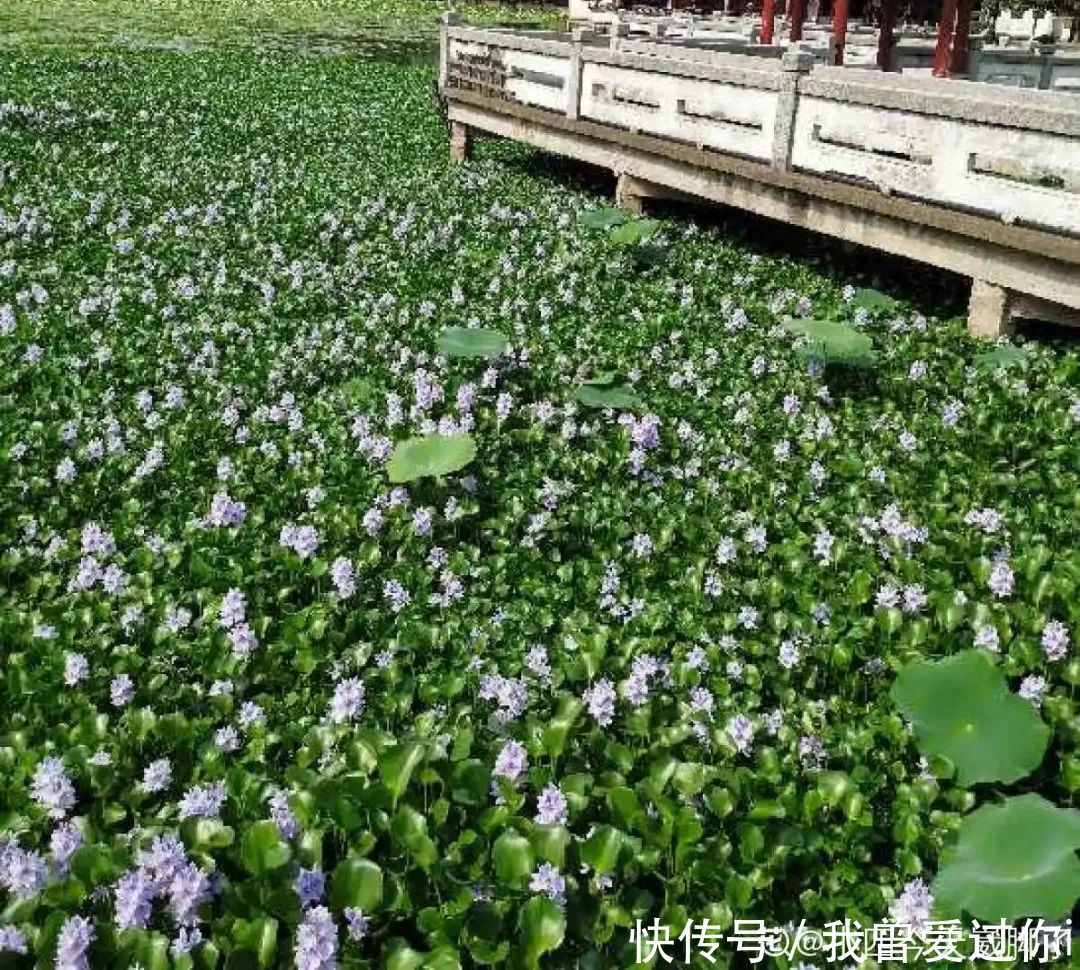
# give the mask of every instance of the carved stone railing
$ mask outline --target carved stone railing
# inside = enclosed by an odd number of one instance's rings
[[[718,153],[769,163],[771,167],[874,188],[881,193],[1080,237],[1080,96],[1065,93],[1011,89],[964,81],[902,76],[858,69],[822,67],[812,53],[790,46],[781,57],[766,58],[699,48],[673,48],[645,41],[608,40],[587,34],[555,35],[450,26],[443,31],[439,84],[449,94],[463,90]]]

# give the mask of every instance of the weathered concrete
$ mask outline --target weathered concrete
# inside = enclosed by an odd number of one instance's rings
[[[472,132],[468,125],[451,117],[449,146],[451,160],[456,163],[462,163],[468,160],[471,152]]]
[[[1010,332],[1012,318],[1010,308],[1011,297],[1009,291],[1004,288],[975,277],[972,284],[968,315],[968,329],[972,335],[986,339],[994,339]]]

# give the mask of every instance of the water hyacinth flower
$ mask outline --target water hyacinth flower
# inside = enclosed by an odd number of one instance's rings
[[[149,794],[160,792],[168,788],[172,780],[172,768],[168,759],[159,759],[152,762],[145,768],[141,784],[143,791]]]
[[[178,926],[193,926],[197,921],[197,908],[209,900],[212,894],[210,881],[206,874],[192,862],[186,862],[177,868],[170,879],[168,888],[169,906],[171,917]]]
[[[307,559],[315,555],[318,549],[319,543],[318,533],[313,525],[303,525],[287,524],[280,530],[279,543],[282,547],[290,549],[301,559]]]
[[[65,665],[63,678],[66,686],[75,686],[88,678],[90,673],[90,666],[85,656],[78,653],[66,653],[65,658]]]
[[[76,801],[76,794],[74,786],[66,774],[61,759],[50,756],[42,760],[36,768],[31,782],[30,791],[32,797],[37,804],[45,809],[50,817],[56,819],[63,819],[74,806]]]
[[[605,678],[601,678],[590,688],[585,691],[582,698],[590,714],[602,728],[610,726],[614,717],[616,693],[611,681]]]
[[[565,904],[565,894],[566,884],[564,878],[556,867],[548,862],[542,862],[532,876],[529,886],[531,891],[543,894],[558,904]]]
[[[549,784],[541,792],[537,800],[537,812],[534,818],[535,824],[557,826],[565,825],[568,818],[568,801],[557,785]]]
[[[88,918],[76,915],[68,918],[62,925],[58,936],[55,960],[55,970],[91,970],[88,952],[96,936],[93,922]]]
[[[28,946],[25,934],[14,926],[0,925],[0,953],[10,953],[24,955],[28,953]]]
[[[45,859],[38,852],[31,850],[24,850],[11,840],[0,839],[0,884],[16,899],[28,898],[36,895],[45,888],[48,876],[48,870]]]
[[[1044,625],[1041,635],[1041,643],[1044,655],[1049,662],[1056,662],[1061,660],[1068,654],[1069,634],[1067,627],[1058,620],[1050,620]]]
[[[359,942],[366,937],[370,929],[370,921],[359,908],[347,907],[343,912],[346,922],[347,937],[354,942]]]
[[[502,777],[512,783],[516,782],[527,768],[528,758],[524,747],[517,741],[509,740],[503,746],[496,758],[493,771],[495,775]]]
[[[910,926],[917,934],[925,929],[931,917],[934,898],[925,882],[920,878],[916,878],[906,884],[901,894],[890,906],[889,916],[897,925]]]
[[[153,903],[161,888],[151,875],[141,868],[137,868],[126,873],[116,884],[114,888],[116,925],[120,930],[145,928],[151,917]]]
[[[327,717],[333,724],[342,724],[359,719],[364,711],[365,701],[365,688],[363,682],[358,678],[346,678],[337,684],[327,712]]]
[[[299,898],[301,907],[305,909],[313,904],[321,901],[325,891],[325,875],[319,867],[308,869],[300,868],[294,883],[294,887]]]
[[[52,858],[53,871],[62,877],[67,874],[70,860],[72,856],[84,843],[84,838],[80,829],[73,822],[64,822],[57,826],[50,838],[50,851]]]
[[[218,818],[227,798],[224,782],[215,782],[190,788],[184,795],[179,804],[180,819],[195,818]]]
[[[754,726],[750,719],[744,715],[735,715],[728,722],[725,728],[726,733],[740,754],[748,753],[752,745],[754,734]]]
[[[338,945],[337,930],[330,912],[324,905],[307,909],[303,920],[298,929],[294,955],[297,970],[335,970]]]

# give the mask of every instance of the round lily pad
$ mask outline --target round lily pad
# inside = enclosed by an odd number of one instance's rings
[[[445,356],[452,357],[493,358],[504,353],[509,343],[508,338],[502,333],[493,329],[473,328],[446,328],[440,334],[438,340],[439,352]]]
[[[981,650],[967,650],[939,662],[921,661],[906,666],[898,675],[890,693],[895,703],[914,726],[919,750],[929,758],[945,757],[956,767],[959,784],[966,785],[992,781],[1013,782],[1028,774],[1041,763],[1049,738],[1049,730],[1032,704],[1011,692],[1002,673]]]
[[[1052,920],[1068,915],[1080,893],[1080,863],[1075,854],[1080,845],[1080,810],[1059,808],[1037,794],[1029,794],[982,806],[963,820],[956,845],[945,853],[933,888],[938,905],[950,913],[967,912],[983,921],[1012,920],[1041,917]]]
[[[443,435],[434,434],[405,440],[396,444],[387,467],[389,480],[393,483],[405,483],[425,477],[441,477],[464,468],[476,457],[476,444],[469,434]]]

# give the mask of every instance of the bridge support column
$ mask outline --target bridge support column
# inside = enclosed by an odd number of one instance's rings
[[[635,178],[624,173],[618,173],[615,194],[615,203],[618,207],[635,214],[642,214],[644,206],[643,202],[645,194]]]
[[[472,140],[472,130],[466,125],[457,121],[451,121],[450,132],[450,158],[453,163],[463,163],[467,161],[471,152]]]
[[[1012,295],[1007,289],[977,278],[973,280],[968,313],[968,331],[974,336],[986,339],[995,339],[1010,332],[1012,328]]]

